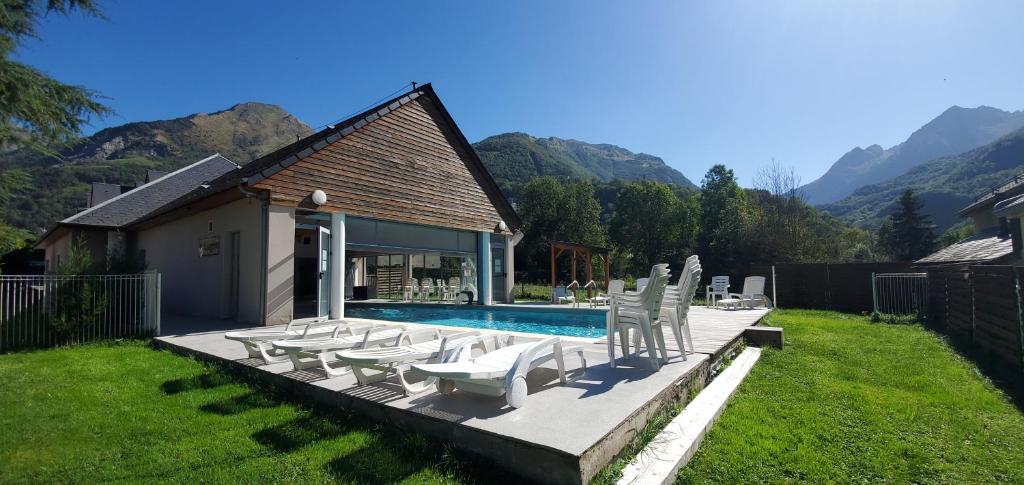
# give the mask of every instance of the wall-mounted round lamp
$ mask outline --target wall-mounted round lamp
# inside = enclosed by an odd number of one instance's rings
[[[502,221],[499,221],[497,228],[498,226],[499,231],[504,232],[508,230],[508,227],[505,221],[501,220]]]
[[[318,206],[325,204],[327,201],[327,196],[324,191],[318,189],[318,190],[313,191],[311,195],[311,199],[314,204]]]

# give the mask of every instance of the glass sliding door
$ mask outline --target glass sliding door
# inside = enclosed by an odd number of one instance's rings
[[[331,234],[329,229],[324,227],[319,227],[318,260],[318,317],[325,317],[329,315],[330,301],[330,283],[331,279],[330,274],[331,269],[330,262],[330,242]]]

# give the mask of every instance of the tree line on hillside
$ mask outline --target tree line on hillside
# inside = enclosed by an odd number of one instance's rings
[[[744,277],[751,263],[867,262],[917,258],[931,250],[935,236],[919,235],[918,231],[928,231],[927,219],[920,215],[920,205],[910,193],[902,210],[887,225],[890,229],[877,233],[846,225],[825,212],[812,208],[798,195],[799,180],[794,171],[774,162],[757,173],[752,190],[739,187],[734,172],[723,165],[715,165],[705,175],[698,191],[649,180],[598,182],[538,177],[522,185],[516,199],[517,210],[524,223],[524,237],[516,248],[517,269],[528,282],[550,282],[550,244],[556,240],[607,248],[610,252],[611,277],[627,279],[646,276],[652,264],[664,262],[678,268],[690,254],[698,254],[707,273]],[[559,284],[569,283],[569,258],[558,259]],[[601,280],[599,265],[595,263],[595,280]],[[578,260],[581,275],[584,263]]]

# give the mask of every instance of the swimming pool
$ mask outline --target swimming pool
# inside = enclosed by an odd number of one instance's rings
[[[347,317],[475,328],[581,337],[600,337],[605,335],[605,312],[566,310],[540,310],[520,309],[456,307],[412,305],[379,306],[373,305],[347,305],[344,312]]]

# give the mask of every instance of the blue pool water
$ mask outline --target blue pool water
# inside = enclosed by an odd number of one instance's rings
[[[345,307],[345,316],[350,317],[414,323],[419,323],[521,332],[583,337],[600,337],[605,335],[605,312],[563,310],[551,311],[520,309],[475,309],[464,307],[398,306],[372,306],[350,305]]]

